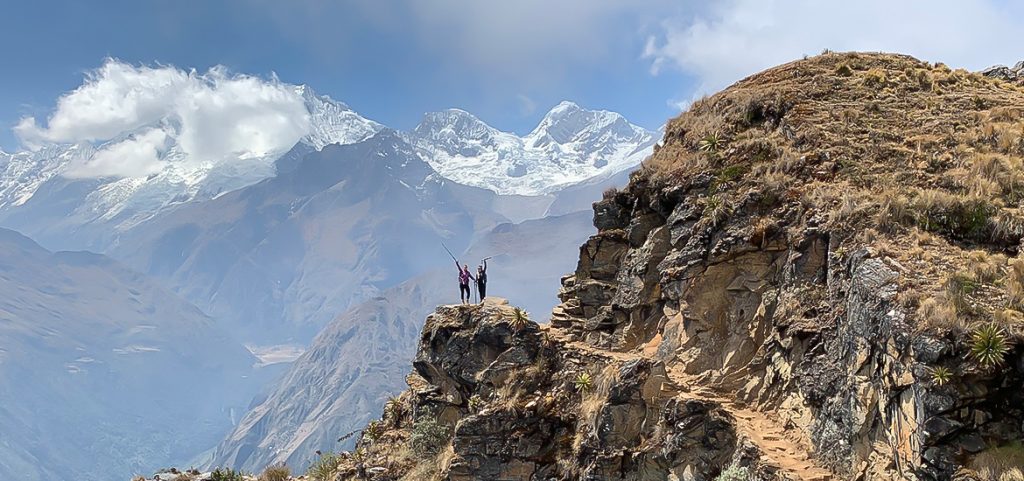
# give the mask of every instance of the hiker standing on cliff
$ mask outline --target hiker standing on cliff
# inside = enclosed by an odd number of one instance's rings
[[[470,283],[471,276],[467,265],[460,266],[456,260],[456,266],[459,272],[458,280],[459,278],[460,298],[463,304],[468,304],[471,298]]]
[[[487,268],[487,259],[483,259],[483,264],[478,266],[477,274],[476,279],[477,286],[480,298],[480,303],[482,304],[486,296],[487,274],[486,272]]]

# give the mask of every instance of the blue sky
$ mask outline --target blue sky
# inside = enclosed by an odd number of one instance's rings
[[[47,117],[59,95],[81,85],[84,72],[99,67],[107,56],[131,63],[166,64],[203,71],[219,63],[234,72],[265,76],[275,73],[284,82],[306,85],[347,103],[363,115],[396,128],[412,128],[424,112],[456,106],[471,111],[499,129],[529,131],[547,109],[566,98],[590,107],[617,110],[637,123],[654,129],[675,112],[665,99],[687,82],[682,74],[652,76],[648,71],[649,61],[641,58],[645,39],[641,31],[655,19],[640,12],[617,18],[621,5],[594,13],[583,28],[551,21],[539,34],[556,45],[500,46],[530,33],[517,26],[484,39],[494,51],[493,58],[471,46],[473,32],[455,33],[475,19],[443,17],[458,9],[455,5],[443,7],[440,18],[402,8],[386,9],[373,4],[389,2],[333,2],[297,1],[295,7],[280,7],[293,2],[226,1],[127,1],[90,2],[70,1],[5,2],[0,38],[4,76],[0,74],[0,146],[11,151],[17,143],[10,129],[23,116]],[[496,23],[502,19],[484,14],[478,21]],[[522,16],[543,12],[540,3]],[[560,39],[559,31],[585,39]]]
[[[619,111],[636,124],[655,129],[699,94],[713,92],[752,72],[825,49],[899,51],[972,69],[1024,59],[1019,39],[1024,37],[1024,8],[1021,3],[998,0],[967,2],[944,0],[825,2],[809,0],[725,0],[711,3],[659,0],[523,0],[500,2],[485,0],[295,0],[286,2],[270,0],[24,1],[4,1],[0,16],[6,20],[0,30],[0,146],[9,151],[20,145],[10,128],[26,117],[35,117],[42,127],[57,110],[58,98],[82,84],[84,77],[112,57],[133,65],[168,65],[205,72],[218,64],[233,72],[265,77],[276,74],[283,83],[305,84],[346,103],[365,116],[397,128],[412,128],[424,112],[456,106],[471,111],[493,126],[522,133],[530,130],[549,107],[566,98],[588,107]]]

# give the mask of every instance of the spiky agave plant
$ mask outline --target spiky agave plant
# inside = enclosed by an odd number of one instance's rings
[[[372,443],[378,440],[383,434],[385,429],[383,423],[380,421],[372,421],[365,428],[363,433],[364,437]]]
[[[698,143],[698,148],[700,151],[713,154],[718,152],[722,146],[723,142],[721,135],[717,132],[706,134]]]
[[[406,411],[404,404],[396,397],[392,397],[385,403],[384,410],[384,417],[388,420],[395,426],[399,425],[403,418],[405,417]]]
[[[591,375],[587,372],[582,372],[574,378],[574,383],[575,389],[579,392],[589,392],[593,387],[593,381]]]
[[[716,226],[726,219],[731,213],[731,206],[726,198],[720,194],[711,196],[707,199],[703,213],[703,217],[700,221],[707,226],[713,227]]]
[[[339,469],[342,459],[340,455],[330,452],[325,453],[321,453],[317,460],[310,466],[306,472],[306,477],[315,481],[333,481]]]
[[[510,320],[510,323],[515,330],[519,331],[524,329],[529,326],[531,321],[529,318],[529,313],[519,307],[515,307],[513,310],[513,314]]]
[[[929,372],[931,379],[932,383],[938,386],[941,386],[949,382],[952,378],[952,372],[947,368],[943,366],[937,366],[930,369]]]
[[[986,324],[975,329],[971,337],[970,356],[982,367],[987,369],[1001,365],[1004,361],[1004,357],[1010,351],[1010,342],[1006,333],[1002,328],[994,324]]]
[[[468,406],[471,412],[479,412],[483,407],[485,403],[482,397],[474,393],[470,398],[468,402]]]

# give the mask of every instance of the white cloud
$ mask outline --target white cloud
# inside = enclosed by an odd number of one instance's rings
[[[70,165],[63,175],[74,178],[109,177],[115,176],[122,177],[144,177],[158,173],[164,168],[165,162],[161,160],[160,155],[166,149],[167,133],[160,129],[151,129],[143,133],[114,144],[106,146],[97,152],[90,158],[79,164]]]
[[[33,118],[23,118],[13,130],[26,147],[36,148],[46,143],[100,142],[114,141],[98,151],[94,158],[80,165],[71,166],[66,174],[73,177],[145,176],[157,172],[169,161],[160,159],[170,138],[177,141],[181,154],[173,161],[196,163],[215,163],[227,160],[253,158],[290,149],[309,129],[309,115],[301,96],[293,86],[281,83],[275,78],[267,80],[249,76],[229,74],[223,67],[216,67],[204,74],[168,66],[151,67],[131,65],[109,59],[103,66],[87,75],[82,86],[61,96],[44,127]]]
[[[907,53],[929,61],[941,61],[953,66],[976,70],[998,63],[1014,63],[1023,55],[1019,39],[1024,37],[1024,8],[1011,2],[942,0],[863,0],[855,2],[824,2],[813,0],[730,0],[715,3],[711,8],[688,19],[671,19],[663,22],[661,32],[648,38],[642,57],[650,60],[652,74],[657,74],[668,68],[674,68],[697,78],[699,83],[695,96],[714,92],[744,77],[769,67],[828,49],[839,51],[856,50]]]

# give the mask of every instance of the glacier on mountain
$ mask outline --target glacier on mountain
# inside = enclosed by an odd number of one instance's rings
[[[631,124],[620,114],[607,111],[585,109],[572,102],[563,101],[551,110],[529,134],[522,136],[496,130],[466,111],[454,109],[426,114],[420,124],[409,135],[409,140],[421,150],[423,158],[444,177],[463,184],[490,189],[500,194],[541,195],[599,176],[609,176],[637,165],[651,153],[657,140],[656,133]]]

